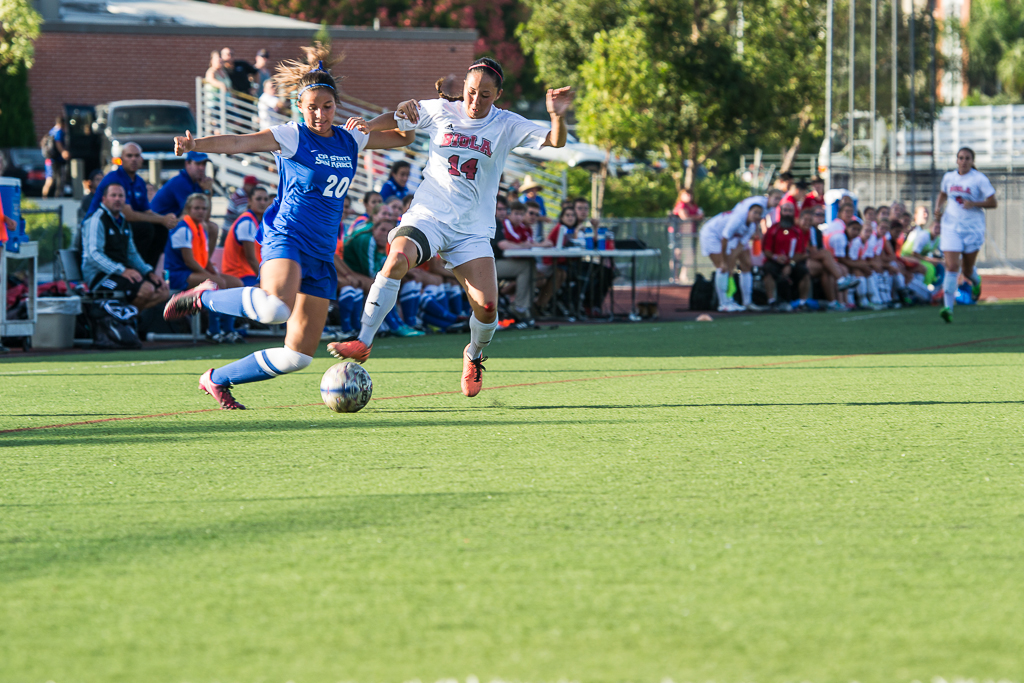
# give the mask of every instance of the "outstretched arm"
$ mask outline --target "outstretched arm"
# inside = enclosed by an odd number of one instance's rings
[[[368,141],[364,149],[390,149],[405,146],[415,141],[415,130],[404,132],[398,130],[392,113],[385,113],[369,122],[360,117],[353,117],[348,120],[345,125],[346,130],[356,129],[368,135]]]
[[[575,95],[568,86],[563,88],[547,90],[546,99],[547,110],[550,116],[552,128],[548,134],[542,146],[564,147],[567,139],[567,129],[565,121],[565,117]]]
[[[267,129],[257,133],[242,135],[216,135],[199,138],[193,138],[190,131],[186,131],[186,136],[175,136],[175,154],[180,156],[190,151],[207,153],[236,154],[280,151],[280,146],[271,131]]]

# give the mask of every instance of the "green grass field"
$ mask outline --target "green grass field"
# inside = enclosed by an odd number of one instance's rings
[[[484,393],[472,400],[457,394],[463,336],[380,341],[366,366],[375,381],[375,400],[359,414],[335,415],[319,403],[318,376],[334,362],[322,352],[309,370],[235,391],[250,411],[222,412],[196,388],[199,373],[255,347],[208,347],[0,359],[0,430],[118,418],[149,417],[0,433],[0,682],[383,682],[455,680],[551,681],[884,682],[963,678],[1024,681],[1024,304],[958,307],[954,326],[943,325],[935,309],[859,314],[748,316],[706,323],[583,326],[501,334],[491,348]]]

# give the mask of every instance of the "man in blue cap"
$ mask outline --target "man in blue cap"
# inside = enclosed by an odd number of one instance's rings
[[[151,204],[152,209],[159,213],[169,213],[177,216],[181,215],[186,198],[193,193],[202,193],[209,194],[214,180],[206,174],[207,154],[193,151],[189,151],[185,158],[184,169],[164,184],[152,199]]]
[[[168,230],[177,224],[177,214],[155,211],[149,202],[146,183],[138,173],[143,163],[142,150],[136,142],[128,142],[123,146],[120,157],[120,164],[112,171],[106,174],[94,190],[93,198],[85,217],[91,216],[99,209],[102,197],[110,184],[119,184],[124,188],[126,196],[122,212],[130,225],[134,241],[142,257],[150,266],[155,267],[162,256]]]

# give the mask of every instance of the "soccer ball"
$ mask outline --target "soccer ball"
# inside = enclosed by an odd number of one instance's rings
[[[351,362],[343,362],[334,365],[326,371],[321,380],[320,390],[323,401],[332,410],[339,413],[352,413],[361,410],[370,400],[372,393],[372,381],[368,373],[361,365]]]

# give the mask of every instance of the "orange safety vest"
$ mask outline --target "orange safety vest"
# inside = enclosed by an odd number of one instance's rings
[[[222,261],[222,272],[226,274],[241,278],[256,275],[246,257],[244,247],[237,239],[235,233],[236,227],[241,220],[248,218],[258,225],[260,221],[256,219],[253,213],[247,210],[240,215],[233,223],[225,240]],[[261,261],[261,245],[254,241],[256,261]]]
[[[186,214],[183,219],[189,227],[192,232],[192,246],[193,256],[199,266],[205,269],[208,263],[209,257],[208,245],[206,232],[204,228],[196,224],[194,220]]]
[[[5,215],[2,204],[0,201],[0,242],[6,242],[8,239],[8,232],[7,234]]]

